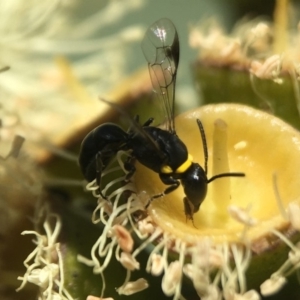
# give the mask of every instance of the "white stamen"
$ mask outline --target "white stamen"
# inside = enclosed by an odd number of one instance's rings
[[[161,241],[153,248],[151,253],[149,256],[146,267],[146,271],[149,272],[153,272],[151,271],[152,265],[152,256],[154,255],[158,255],[159,251],[164,248],[163,253],[162,259],[161,261],[163,265],[162,267],[165,268],[167,267],[167,260],[166,262],[167,256],[167,248],[166,244],[168,243],[168,238],[166,234],[165,233]]]
[[[273,55],[265,60],[263,63],[261,63],[257,61],[252,61],[251,66],[249,71],[257,77],[259,78],[263,78],[268,79],[278,76],[281,63],[281,57],[278,55]]]
[[[243,294],[244,299],[247,300],[260,300],[261,298],[258,292],[254,290],[251,290],[247,291],[247,292]]]
[[[138,261],[134,258],[133,258],[131,254],[124,252],[121,253],[120,261],[123,266],[128,270],[132,271],[134,270],[138,270],[140,267],[140,265]]]
[[[260,289],[262,295],[265,296],[270,296],[278,292],[287,282],[286,278],[285,278],[281,276],[270,276],[272,277],[268,279],[261,284]]]
[[[28,276],[27,280],[43,288],[44,290],[48,285],[50,280],[58,275],[59,271],[59,269],[58,265],[54,264],[50,264],[41,269],[36,269],[32,270],[31,274]]]
[[[151,274],[155,276],[159,276],[163,271],[164,267],[164,260],[162,256],[158,254],[154,253],[153,253],[150,258],[151,262]]]
[[[196,246],[193,250],[193,252],[192,261],[195,266],[200,269],[207,268],[209,265],[209,258],[210,250],[211,246],[209,240],[205,240],[202,242],[198,242]]]
[[[257,37],[261,37],[265,35],[270,31],[270,26],[265,23],[261,22],[259,23],[255,26],[256,27],[251,28],[251,32]]]
[[[138,229],[141,234],[145,236],[149,235],[153,233],[155,228],[154,229],[154,225],[149,221],[152,220],[148,217],[138,222]]]
[[[234,300],[259,300],[261,299],[259,294],[254,290],[249,290],[249,291],[243,294],[237,294],[235,293],[232,298]]]
[[[289,259],[290,261],[294,266],[299,265],[300,261],[300,243],[297,243],[297,250],[295,251],[291,250],[289,253]]]
[[[222,254],[217,250],[212,248],[210,249],[209,258],[209,265],[213,267],[221,268],[224,264],[224,258]]]
[[[220,55],[222,59],[227,58],[233,57],[234,54],[240,50],[241,46],[240,41],[236,39],[234,40],[229,41],[229,43],[220,51]]]
[[[277,174],[275,173],[273,173],[272,180],[274,193],[275,195],[278,207],[281,214],[284,219],[288,220],[288,217],[284,207],[282,199],[279,193],[277,181]]]
[[[248,226],[253,226],[257,224],[257,220],[253,218],[250,216],[248,211],[247,210],[234,205],[229,205],[228,208],[228,212],[232,218],[241,223]]]
[[[158,227],[157,227],[152,235],[148,236],[150,237],[144,241],[140,246],[136,248],[133,254],[133,256],[135,256],[139,253],[145,248],[159,237],[162,233],[162,229]]]
[[[201,300],[221,300],[221,294],[217,286],[213,285],[208,285],[206,289],[206,290],[205,294],[201,296]]]
[[[102,298],[90,295],[89,295],[86,300],[114,300],[114,299],[110,297],[106,298]]]
[[[105,215],[111,215],[112,211],[112,207],[113,208],[111,203],[103,199],[99,198],[98,200],[98,204],[94,211],[93,210],[92,218],[92,222],[95,224],[101,222],[104,224],[106,224]],[[97,216],[98,214],[99,211],[99,216]]]
[[[235,262],[236,270],[236,274],[241,293],[247,292],[246,291],[246,279],[245,272],[248,267],[251,257],[251,251],[249,247],[246,247],[245,251],[243,251],[244,249],[237,246],[237,245],[233,245],[231,246],[233,257]]]
[[[114,225],[113,227],[113,231],[117,238],[118,243],[121,249],[126,252],[132,252],[133,247],[134,243],[130,233],[129,232],[129,231],[122,226],[120,225]]]
[[[64,287],[63,261],[60,249],[60,244],[56,242],[61,229],[61,221],[58,215],[49,213],[48,209],[44,208],[45,212],[40,213],[47,215],[43,224],[45,235],[42,235],[34,231],[25,231],[21,234],[33,234],[38,238],[34,243],[38,246],[28,256],[25,260],[24,264],[27,270],[23,277],[18,277],[22,282],[21,286],[17,290],[17,291],[21,290],[26,284],[28,281],[40,287],[41,291],[39,292],[47,299],[62,299],[71,300],[73,299],[66,289]],[[52,230],[49,219],[50,217],[54,217],[56,221],[54,229]]]
[[[144,210],[144,205],[142,205],[139,198],[136,194],[132,194],[127,200],[127,205],[126,214],[132,228],[134,232],[140,240],[142,240],[146,238],[149,234],[147,233],[143,233],[137,228],[140,226],[135,224],[137,223],[133,220],[132,215],[135,211]]]
[[[121,295],[130,295],[141,291],[145,289],[149,286],[147,281],[143,278],[141,278],[135,281],[129,282],[125,285],[117,289],[117,292]]]
[[[165,274],[162,280],[162,289],[165,294],[165,295],[170,296],[174,294],[177,286],[180,283],[182,275],[182,270],[181,265],[179,261],[172,261],[165,272]]]
[[[292,225],[296,230],[300,231],[300,207],[299,203],[292,202],[294,203],[289,203],[288,208],[288,218],[290,221]]]
[[[189,263],[188,263],[184,265],[183,269],[183,273],[188,277],[191,279],[194,277],[194,268],[193,264]]]
[[[210,279],[208,270],[203,271],[205,270],[200,269],[193,265],[189,264],[190,265],[185,265],[183,270],[188,277],[190,277],[193,283],[195,289],[200,297],[202,297],[209,294]]]

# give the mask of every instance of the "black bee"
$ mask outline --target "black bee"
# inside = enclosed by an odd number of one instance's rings
[[[192,161],[186,146],[176,134],[174,118],[174,106],[176,77],[179,60],[179,40],[175,26],[169,19],[163,18],[151,25],[148,29],[142,43],[142,48],[147,61],[153,88],[163,108],[166,118],[166,130],[151,125],[153,117],[141,125],[137,116],[135,119],[129,118],[132,124],[127,133],[116,124],[110,123],[102,124],[91,131],[82,142],[79,158],[81,170],[86,180],[90,182],[96,179],[99,187],[102,173],[108,164],[118,151],[122,150],[129,151],[131,157],[123,164],[128,172],[126,179],[128,180],[135,172],[134,159],[138,160],[143,165],[157,173],[162,181],[167,187],[162,193],[152,196],[149,200],[148,206],[153,199],[161,197],[177,189],[181,183],[184,189],[185,196],[183,200],[186,218],[193,220],[193,216],[199,209],[207,193],[207,185],[215,179],[228,176],[243,177],[245,173],[225,173],[219,174],[207,179],[207,165],[208,155],[205,134],[201,121],[196,119],[203,143],[205,163],[203,168],[197,163]],[[101,100],[121,111],[119,107],[105,100]]]

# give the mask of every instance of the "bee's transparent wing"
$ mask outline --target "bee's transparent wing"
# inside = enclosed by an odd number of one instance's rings
[[[167,130],[172,133],[175,133],[174,114],[174,105],[175,93],[176,77],[179,60],[179,41],[176,29],[173,23],[168,18],[164,18],[159,20],[150,26],[147,31],[142,42],[142,49],[145,57],[148,62],[148,67],[154,91],[157,95],[162,106],[167,119]]]

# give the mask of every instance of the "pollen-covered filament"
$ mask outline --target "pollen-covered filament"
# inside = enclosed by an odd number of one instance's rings
[[[218,242],[239,240],[245,227],[249,227],[246,234],[251,238],[255,238],[286,222],[280,214],[272,183],[272,177],[275,171],[279,180],[277,181],[284,207],[287,207],[288,203],[299,199],[300,178],[298,173],[300,162],[300,136],[298,132],[282,121],[270,115],[246,106],[231,104],[206,105],[205,106],[178,116],[176,120],[176,130],[178,135],[187,146],[189,152],[194,157],[193,162],[198,162],[204,169],[204,156],[200,133],[196,121],[198,117],[203,124],[206,136],[208,149],[208,179],[218,174],[232,172],[240,172],[245,173],[245,177],[226,177],[218,178],[208,184],[208,192],[198,212],[193,215],[194,227],[192,222],[186,220],[183,204],[184,192],[181,185],[175,191],[161,198],[155,199],[148,208],[148,213],[161,228],[186,240],[191,238],[207,236]],[[158,174],[137,164],[135,180],[138,192],[146,192],[150,197],[164,191],[166,187],[160,180]],[[244,214],[249,213],[249,220],[255,220],[255,222],[240,222],[246,218],[235,215],[240,211]],[[232,208],[228,213],[228,207]]]

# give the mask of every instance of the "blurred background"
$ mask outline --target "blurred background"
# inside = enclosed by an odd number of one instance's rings
[[[271,0],[260,1],[216,0],[212,1],[200,0],[68,0],[9,0],[0,4],[0,68],[9,66],[10,70],[0,73],[0,104],[2,156],[8,154],[14,135],[21,135],[25,137],[26,163],[22,162],[13,167],[10,178],[18,178],[18,182],[25,182],[23,176],[36,173],[30,181],[37,182],[43,177],[52,187],[63,178],[81,178],[76,161],[80,142],[89,129],[110,118],[108,109],[99,103],[98,96],[107,97],[122,104],[137,98],[140,93],[151,93],[146,63],[140,45],[146,29],[155,21],[164,17],[171,19],[178,31],[181,49],[176,94],[181,112],[199,104],[199,86],[192,75],[191,67],[197,58],[197,50],[189,48],[189,32],[190,28],[205,20],[215,19],[223,26],[225,32],[230,32],[238,20],[245,18],[251,19],[262,16],[267,20],[272,20],[275,1]],[[30,299],[26,292],[14,293],[19,283],[14,279],[25,271],[22,262],[29,253],[31,238],[20,237],[20,232],[31,226],[37,198],[41,197],[40,190],[32,192],[34,200],[27,200],[24,207],[24,185],[21,184],[19,196],[12,195],[13,199],[8,198],[9,193],[3,192],[0,204],[0,236],[2,243],[0,249],[0,299]],[[54,196],[69,202],[70,194],[60,187],[58,192],[55,188]],[[49,153],[65,157],[49,162]],[[299,1],[293,1],[294,8],[299,7]],[[70,152],[60,149],[68,145]],[[22,243],[25,251],[17,251]],[[77,198],[83,199],[82,193]],[[91,198],[89,204],[96,200]],[[298,17],[295,9],[295,20]],[[153,293],[148,297],[153,299]]]

